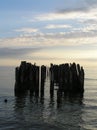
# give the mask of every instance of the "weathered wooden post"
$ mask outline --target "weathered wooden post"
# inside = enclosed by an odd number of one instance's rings
[[[22,61],[20,65],[20,67],[16,67],[15,72],[15,78],[16,76],[15,81],[16,79],[15,84],[15,93],[21,93],[25,91],[30,90],[30,94],[31,92],[38,96],[39,92],[39,67],[35,65],[33,65],[30,63],[26,63],[26,61]]]
[[[37,66],[35,66],[35,94],[38,98],[39,94],[39,67]]]
[[[16,69],[15,74],[16,76],[15,81],[16,79],[15,86],[15,92],[18,93],[20,92],[21,93],[27,90],[27,86],[26,85],[27,81],[26,76],[26,61],[22,61],[20,67],[16,67],[15,71]]]
[[[54,93],[54,69],[53,64],[51,64],[50,69],[50,96],[53,97]]]
[[[41,68],[41,97],[44,97],[44,87],[46,76],[46,66],[42,65]]]
[[[76,65],[74,62],[72,65],[71,63],[70,69],[71,73],[70,71],[71,75],[71,78],[70,76],[71,80],[71,91],[76,93],[80,93],[84,92],[84,71],[82,66],[81,68],[79,64]]]
[[[60,91],[67,92],[69,88],[69,76],[70,78],[69,69],[69,65],[67,64],[62,64],[60,65],[59,66],[59,87]]]
[[[59,102],[62,95],[63,91],[65,95],[67,93],[73,93],[71,94],[78,93],[83,93],[84,91],[84,70],[82,66],[81,68],[79,64],[76,65],[75,63],[71,64],[65,63],[66,64],[62,64],[58,66],[59,65],[55,65],[51,64],[50,71],[50,94],[53,95],[54,91],[54,83],[58,82],[59,88],[57,94],[57,99]]]

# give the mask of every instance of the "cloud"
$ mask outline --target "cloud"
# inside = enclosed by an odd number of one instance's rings
[[[47,21],[60,20],[75,19],[79,19],[83,18],[86,19],[91,17],[93,18],[97,16],[97,10],[96,12],[97,4],[97,0],[73,0],[69,1],[71,0],[66,0],[63,5],[57,7],[55,11],[55,8],[54,11],[49,13],[38,14],[32,18],[33,19],[28,21],[32,22],[31,21],[35,22],[42,21]]]
[[[35,21],[47,21],[60,20],[73,19],[76,17],[78,17],[78,13],[76,14],[77,13],[68,14],[67,16],[62,13],[58,13],[60,12],[56,13],[48,13],[36,16],[35,19]]]
[[[20,57],[25,56],[30,53],[34,53],[41,50],[43,48],[20,48],[16,49],[10,48],[0,48],[0,58],[10,58],[8,57],[13,58],[22,58]]]
[[[85,4],[86,4],[87,8],[97,8],[97,0],[84,0]]]
[[[52,29],[65,28],[71,28],[71,26],[69,25],[64,25],[66,24],[62,25],[57,25],[51,24],[49,25],[48,25],[44,28],[48,29]]]
[[[27,35],[27,37],[24,33],[22,36],[11,37],[7,38],[1,38],[0,41],[0,46],[1,48],[5,47],[10,48],[8,47],[17,48],[22,48],[23,47],[25,48],[28,47],[26,48],[31,47],[37,47],[38,45],[38,39],[36,43],[36,38],[32,36],[34,35],[31,36]]]
[[[94,9],[93,8],[90,12],[86,12],[82,11],[83,12],[78,11],[74,11],[64,12],[64,10],[60,10],[62,11],[58,10],[57,12],[50,13],[46,13],[39,15],[38,15],[33,18],[34,20],[35,22],[39,22],[48,21],[49,22],[59,20],[57,21],[66,20],[76,20],[76,19],[80,20],[84,19],[82,20],[89,19],[97,19],[97,11]],[[33,21],[33,20],[30,20],[30,22]]]
[[[96,9],[97,7],[97,0],[78,0],[80,1],[76,0],[72,0],[71,2],[73,3],[71,4],[66,5],[68,6],[64,5],[64,7],[61,7],[63,8],[57,10],[58,13],[64,13],[64,14],[76,12],[81,12],[79,13],[85,12],[85,13],[89,12],[93,9]]]
[[[71,8],[73,7],[62,9],[57,10],[57,13],[63,14],[76,13],[86,12],[90,11],[90,8],[88,8],[84,6],[82,7],[83,6],[79,7],[75,6],[77,7],[75,7]]]
[[[14,30],[17,32],[30,33],[34,33],[38,32],[38,29],[34,28],[20,28],[22,29],[18,29]]]
[[[87,25],[87,26],[85,25],[84,27],[80,27],[78,28],[74,27],[70,28],[71,29],[67,32],[64,31],[64,30],[61,32],[55,32],[57,33],[53,32],[49,33],[44,32],[46,33],[40,32],[40,33],[38,32],[34,34],[30,35],[32,34],[27,35],[23,35],[19,37],[5,38],[0,39],[0,48],[6,48],[4,47],[10,48],[8,47],[15,48],[36,48],[52,46],[59,46],[63,45],[64,46],[69,46],[67,45],[72,46],[70,45],[77,46],[87,44],[93,44],[97,43],[97,29],[96,31],[97,25]]]

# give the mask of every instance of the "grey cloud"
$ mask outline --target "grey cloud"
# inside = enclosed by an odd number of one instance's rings
[[[83,7],[75,7],[73,8],[69,8],[61,9],[56,12],[61,13],[67,14],[66,13],[79,12],[84,12],[89,11],[89,8]]]
[[[34,53],[41,50],[43,48],[21,48],[17,49],[7,48],[0,48],[0,58],[19,58],[26,55],[30,53]]]
[[[86,19],[88,20],[84,19],[78,22],[85,24],[85,25],[90,24],[97,24],[97,19],[93,19],[89,18],[91,19]]]
[[[63,14],[67,13],[78,12],[87,12],[91,10],[92,9],[97,8],[97,0],[81,0],[77,1],[74,1],[76,2],[72,5],[67,7],[63,6],[65,7],[62,9],[60,9],[56,12],[59,13],[65,13]]]
[[[89,6],[93,7],[97,7],[97,0],[84,0],[85,3]]]
[[[65,35],[65,38],[81,38],[92,37],[96,37],[97,35],[97,31],[96,30],[92,30],[88,32],[79,31],[71,32]]]
[[[63,34],[61,33],[47,34],[46,33],[42,35],[44,36],[41,37],[44,37],[44,39],[58,39],[62,38],[66,39],[73,38],[79,38],[92,37],[96,37],[97,35],[97,30],[95,29],[96,30],[87,31],[85,32],[84,30],[80,30],[80,28],[78,31],[76,30],[66,33],[63,32]],[[39,34],[35,35],[36,38],[38,38],[42,36],[40,35]]]

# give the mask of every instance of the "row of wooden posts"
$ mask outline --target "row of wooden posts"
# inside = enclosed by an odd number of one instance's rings
[[[84,91],[84,70],[82,66],[81,68],[79,64],[72,63],[74,64],[69,64],[67,63],[59,65],[55,65],[51,64],[48,70],[47,67],[43,65],[40,67],[35,64],[27,63],[26,61],[22,61],[19,67],[16,67],[15,72],[15,94],[22,94],[28,91],[33,95],[38,96],[40,95],[42,98],[44,95],[44,85],[46,88],[45,84],[46,76],[50,76],[50,96],[53,97],[54,93],[54,87],[55,85],[58,86],[57,94],[57,98],[60,98],[64,92],[64,94],[68,93],[72,93],[73,94],[78,93],[82,94]]]

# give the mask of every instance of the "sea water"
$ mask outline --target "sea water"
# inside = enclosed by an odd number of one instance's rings
[[[50,87],[49,76],[46,80],[45,85],[45,91],[44,98],[37,98],[33,97],[28,93],[24,95],[17,97],[14,94],[15,74],[15,68],[13,67],[0,67],[0,130],[97,130],[97,68],[91,67],[89,67],[85,68],[85,83],[84,88],[85,86],[85,91],[83,97],[64,97],[60,105],[57,104],[56,94],[57,96],[57,89],[56,91],[57,86],[55,86],[55,90],[54,97],[50,99],[49,89],[50,91]],[[8,101],[6,104],[4,101],[6,98]]]

